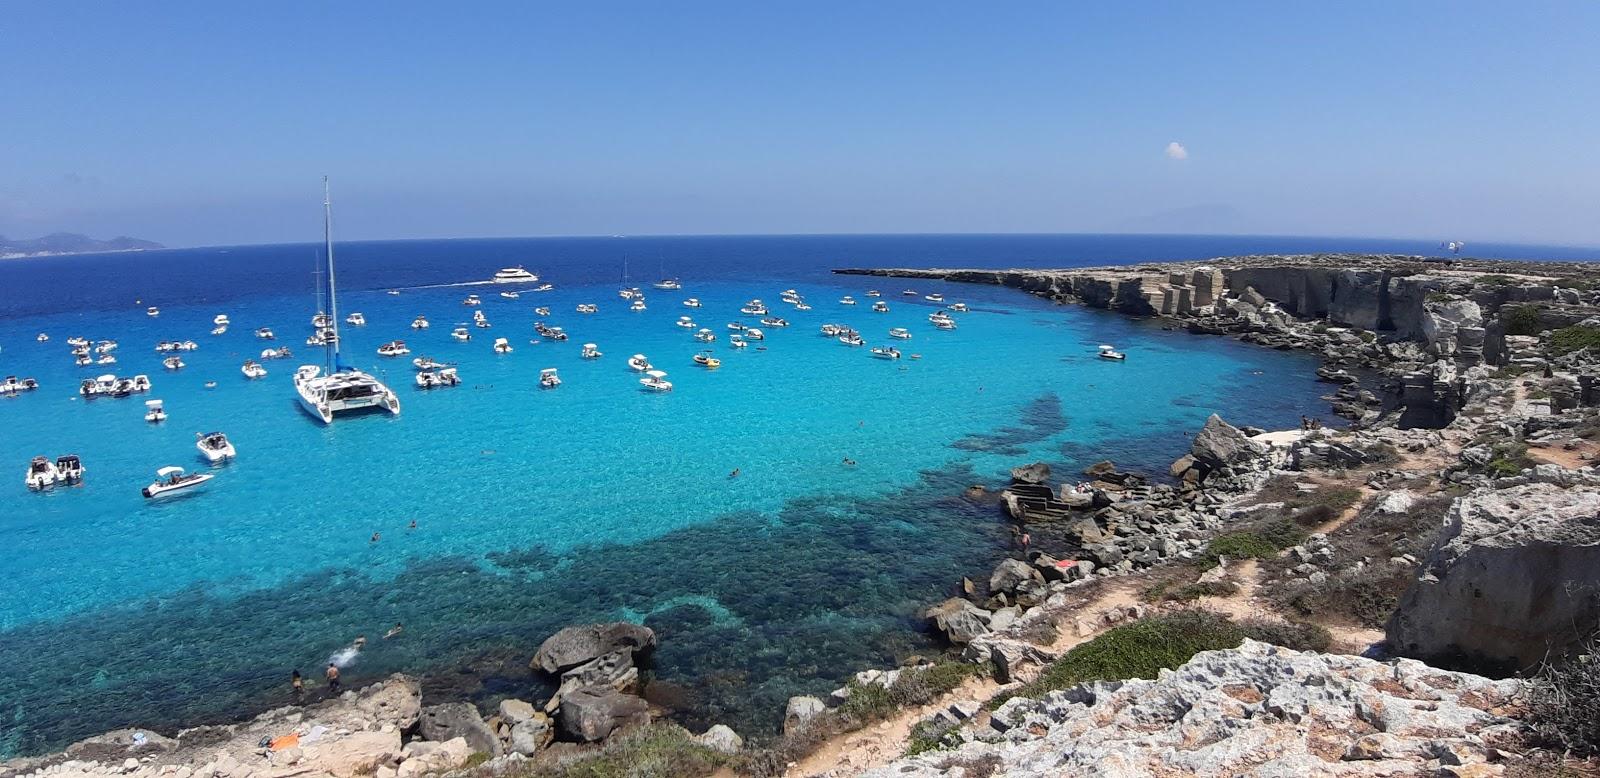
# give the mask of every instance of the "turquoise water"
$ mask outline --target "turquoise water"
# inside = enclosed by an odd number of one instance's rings
[[[79,300],[66,291],[48,314],[34,294],[0,300],[21,313],[0,322],[2,372],[38,377],[43,389],[0,402],[0,463],[12,463],[15,480],[0,489],[0,565],[0,754],[38,750],[127,723],[163,727],[213,720],[281,702],[291,668],[311,674],[358,633],[375,638],[346,672],[355,681],[400,669],[428,675],[429,696],[481,698],[535,691],[524,665],[539,640],[566,623],[597,619],[640,619],[661,631],[656,693],[687,722],[729,720],[757,734],[770,731],[788,694],[823,691],[853,670],[931,648],[914,612],[1008,552],[1011,537],[996,508],[960,497],[967,484],[1001,485],[1010,466],[1039,458],[1073,470],[1107,455],[1132,468],[1161,473],[1210,412],[1243,423],[1282,427],[1323,408],[1311,358],[1167,331],[1143,322],[987,287],[910,284],[972,305],[955,332],[936,331],[925,319],[933,304],[899,295],[906,281],[829,276],[813,245],[769,239],[763,261],[718,262],[727,244],[671,243],[684,292],[647,291],[648,311],[630,312],[616,294],[619,259],[591,246],[535,261],[544,244],[448,242],[352,245],[341,310],[364,312],[369,326],[346,329],[346,361],[383,375],[402,395],[403,415],[343,418],[324,428],[297,408],[289,375],[314,352],[303,345],[313,307],[306,246],[70,260],[102,263],[109,287]],[[150,395],[86,401],[76,396],[77,379],[109,370],[73,368],[65,338],[118,339],[117,374],[150,374]],[[31,495],[21,481],[29,457],[77,452],[89,468],[84,485]],[[410,358],[381,359],[374,348],[400,337],[418,354],[459,364],[464,386],[425,392],[412,388]],[[911,329],[903,361],[885,362],[817,334],[821,322],[849,323],[880,344],[891,326]],[[480,278],[514,258],[542,271],[557,290],[503,301],[500,287],[447,285]],[[217,474],[200,494],[156,503],[138,494],[158,467],[172,463]],[[737,311],[752,296],[792,323],[742,352],[726,347],[727,322],[756,320]],[[686,314],[717,332],[722,368],[709,372],[689,362],[700,346],[672,322]],[[297,358],[266,362],[269,377],[247,382],[237,367],[268,345],[252,335],[270,325]],[[193,449],[194,432],[224,429],[240,451],[237,462],[210,468]],[[643,393],[625,358],[643,352],[677,385],[671,394]],[[471,315],[460,298],[475,291],[494,326],[461,345],[448,332]],[[167,337],[198,340],[182,372],[164,371],[152,344]],[[530,344],[536,318],[567,328],[570,342]],[[189,268],[180,294],[149,279],[153,268]],[[143,398],[164,399],[171,419],[159,426],[143,422]],[[1094,359],[1095,345],[1112,342],[1131,355],[1125,364]],[[801,313],[777,300],[784,288],[798,288],[815,309]],[[539,369],[556,366],[566,383],[554,391],[536,388]],[[870,312],[867,288],[881,288],[892,312]],[[206,335],[219,312],[234,322],[224,336]],[[393,622],[407,624],[399,640],[375,640]],[[510,337],[515,353],[492,354],[493,337]],[[605,357],[580,360],[580,344],[593,341]],[[163,307],[152,319],[128,297]],[[407,326],[420,313],[434,324],[424,332]],[[594,316],[573,312],[582,301],[600,305]]]

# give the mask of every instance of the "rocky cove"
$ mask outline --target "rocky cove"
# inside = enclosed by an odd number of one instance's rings
[[[927,609],[928,621],[952,646],[945,658],[909,657],[902,667],[862,672],[845,688],[790,699],[782,738],[715,727],[682,743],[705,752],[713,770],[765,774],[1057,775],[1076,768],[1119,774],[1497,775],[1537,760],[1551,737],[1523,714],[1526,683],[1515,677],[1577,645],[1597,624],[1600,475],[1591,464],[1600,434],[1600,297],[1592,290],[1600,265],[1435,261],[1404,257],[1316,255],[1059,271],[866,270],[845,272],[1004,285],[1053,299],[1160,319],[1169,327],[1321,355],[1334,409],[1351,421],[1350,429],[1262,430],[1212,416],[1167,473],[1128,473],[1109,461],[1061,479],[1047,465],[1020,463],[1006,489],[962,494],[1033,540],[993,569],[951,582],[952,597]],[[130,774],[235,778],[300,775],[536,774],[579,763],[648,724],[654,710],[642,697],[656,635],[631,624],[578,625],[549,637],[529,662],[559,690],[538,704],[508,698],[487,713],[467,704],[425,705],[418,681],[398,676],[318,705],[273,710],[247,723],[187,730],[171,738],[123,730],[80,743],[59,754],[0,765],[0,775]],[[1107,635],[1196,609],[1281,626],[1309,623],[1331,635],[1316,651],[1273,646],[1264,626],[1225,647],[1197,652],[1149,677],[1105,677],[1050,689],[1055,670]],[[974,669],[931,692],[903,693],[956,665]],[[900,693],[902,710],[864,713],[863,699]]]

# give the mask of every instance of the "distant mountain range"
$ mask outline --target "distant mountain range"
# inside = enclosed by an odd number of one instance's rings
[[[68,233],[55,233],[40,238],[28,240],[0,237],[0,258],[9,258],[86,253],[163,249],[163,245],[155,242],[122,236],[103,241],[80,234]]]

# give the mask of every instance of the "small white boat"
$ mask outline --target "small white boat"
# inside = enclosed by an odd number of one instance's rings
[[[786,320],[780,317],[768,317],[761,319],[761,324],[768,327],[786,327],[790,325]]]
[[[950,310],[956,312],[968,312],[970,309],[967,304],[961,302],[951,303],[948,307]]]
[[[73,453],[57,457],[55,464],[58,482],[72,484],[81,483],[85,469],[79,457]]]
[[[581,357],[585,359],[595,359],[602,356],[602,352],[599,351],[596,344],[592,343],[587,343],[582,346]]]
[[[499,293],[499,296],[505,299],[520,299],[520,293],[513,291],[506,291]]]
[[[307,337],[305,343],[309,346],[324,346],[331,342],[325,331],[318,331]]]
[[[493,350],[498,354],[512,353],[513,349],[507,338],[502,337],[495,340],[493,344]]]
[[[453,329],[451,334],[454,339],[460,342],[469,342],[472,336],[469,329],[464,326],[458,326]]]
[[[1116,361],[1122,361],[1126,359],[1126,355],[1116,350],[1113,346],[1103,344],[1098,347],[1098,357],[1104,359]]]
[[[213,325],[226,326],[231,324],[229,317],[225,314],[219,314],[213,318]]]
[[[705,343],[715,342],[716,337],[714,332],[707,328],[703,328],[694,333],[693,337],[697,341]]]
[[[80,355],[75,358],[75,366],[88,366],[94,363],[94,359],[86,355]]]
[[[558,387],[561,383],[558,373],[557,368],[546,368],[541,370],[539,381],[540,387],[546,389]]]
[[[692,358],[693,362],[709,369],[715,369],[721,366],[721,360],[713,356],[711,351],[706,350],[695,354]]]
[[[667,392],[671,391],[673,387],[672,383],[666,380],[667,372],[656,370],[647,370],[645,376],[639,380],[641,385],[647,390],[659,392]]]
[[[820,334],[825,337],[835,337],[844,332],[847,328],[841,326],[836,324],[826,323],[820,326]]]
[[[279,348],[272,348],[264,349],[260,354],[260,359],[279,359],[291,357],[292,353],[288,347],[281,347]]]
[[[420,388],[426,389],[455,386],[461,383],[456,368],[452,367],[437,371],[422,371],[417,373],[415,377],[415,383]]]
[[[750,328],[744,331],[744,336],[747,340],[754,341],[759,341],[764,340],[764,333],[761,329],[755,328]]]
[[[869,290],[865,293],[867,297],[876,298],[881,296],[881,292],[878,290]]]
[[[576,308],[577,313],[590,314],[596,313],[598,309],[596,304],[579,304]]]
[[[803,302],[795,303],[795,309],[799,311],[807,311],[812,310],[812,306]]]
[[[702,307],[702,303],[696,298],[689,298],[683,301],[683,306],[693,308],[698,308]]]
[[[429,357],[424,355],[413,359],[412,362],[415,367],[420,370],[436,370],[447,366],[443,363],[438,362]]]
[[[493,276],[492,281],[496,283],[522,283],[537,282],[540,277],[536,274],[528,271],[521,266],[500,269]]]
[[[727,325],[727,330],[735,332],[742,332],[748,329],[748,327],[739,322],[732,322]]]
[[[748,344],[743,335],[738,334],[734,334],[729,336],[729,345],[735,348],[746,348]]]
[[[550,291],[554,289],[554,285],[546,283],[536,287],[531,291],[536,292],[546,292]]]
[[[116,350],[118,346],[117,342],[113,340],[102,340],[94,348],[95,353],[100,354],[110,353]]]
[[[749,315],[764,315],[768,313],[768,310],[760,299],[755,299],[748,302],[740,309],[741,313]]]
[[[411,328],[417,330],[426,329],[430,327],[430,324],[427,317],[418,315],[411,324]]]
[[[111,354],[106,354],[95,360],[95,364],[102,365],[115,364],[117,360],[116,356]]]
[[[318,312],[311,318],[310,323],[313,328],[322,329],[331,328],[333,325],[333,318],[329,314],[322,312]]]
[[[207,473],[186,474],[182,467],[168,466],[157,470],[157,481],[142,489],[143,496],[151,499],[171,495],[196,488],[213,478],[213,474]]]
[[[473,322],[475,327],[484,329],[491,328],[492,324],[485,318],[481,319],[477,319]]]
[[[534,310],[537,315],[544,316],[549,316],[551,313],[551,309],[547,306],[542,306],[534,308]]]
[[[246,360],[241,368],[242,374],[248,379],[257,379],[267,376],[267,371],[263,366],[252,360]]]
[[[151,307],[147,307],[146,312],[147,316],[152,317],[156,317],[160,315],[160,308],[153,306],[149,306]]]
[[[351,312],[346,318],[346,323],[352,326],[365,326],[367,323],[363,313],[359,312]]]
[[[38,491],[54,486],[59,481],[59,472],[54,463],[44,456],[36,456],[31,460],[25,475],[25,482],[28,489]]]
[[[945,299],[943,295],[938,293],[933,293],[925,296],[924,299],[930,302],[940,303],[944,302]]]
[[[69,346],[76,347],[86,347],[90,344],[87,339],[80,337],[70,337],[65,341]]]
[[[644,372],[650,371],[652,367],[645,355],[641,354],[636,354],[629,358],[627,363],[629,368],[635,371]]]
[[[857,301],[851,296],[843,296],[839,301],[840,304],[853,306],[857,304]]]
[[[690,316],[680,316],[680,317],[675,323],[678,327],[694,329],[696,325]]]
[[[402,356],[410,353],[410,350],[402,340],[394,340],[380,346],[377,350],[378,355],[388,357]]]
[[[852,329],[846,329],[841,332],[837,339],[842,343],[848,346],[859,346],[864,345],[864,341],[858,332]]]
[[[396,296],[400,295],[400,291],[396,289],[391,289],[387,291],[388,295],[392,296]]]
[[[927,315],[930,322],[938,323],[940,321],[953,321],[949,314],[941,310],[937,310]]]
[[[912,339],[912,334],[907,329],[896,327],[889,330],[888,337],[899,339]]]
[[[897,348],[886,346],[876,346],[869,349],[872,357],[889,360],[896,360],[901,358],[901,353]]]
[[[914,290],[909,288],[902,291],[902,295],[907,296],[916,296],[919,294]]]
[[[236,458],[236,449],[223,432],[196,433],[196,449],[212,464],[231,459]]]
[[[220,325],[213,328],[210,332],[211,335],[218,336],[225,334],[228,328],[226,325]]]
[[[164,358],[163,363],[164,367],[169,370],[179,370],[186,366],[180,357],[174,355]]]
[[[257,338],[263,340],[275,340],[275,333],[269,328],[263,327],[258,329],[254,332]]]
[[[36,342],[48,342],[49,338],[48,334],[41,332],[36,337]]]
[[[151,399],[144,402],[148,412],[144,415],[144,420],[151,423],[160,423],[167,419],[163,401],[159,399]]]
[[[890,310],[889,305],[884,300],[878,300],[873,303],[872,310],[876,312],[886,313]]]
[[[192,340],[175,343],[175,350],[180,351],[194,351],[198,349],[198,344]]]
[[[641,297],[635,297],[630,305],[630,310],[635,312],[647,310],[645,300]]]
[[[19,379],[15,376],[7,376],[2,380],[0,380],[0,395],[13,395],[18,394],[24,391],[30,391],[38,388],[38,382],[33,378],[25,378]]]
[[[941,319],[935,319],[931,320],[935,327],[942,330],[953,330],[957,329],[956,321],[946,318]]]
[[[477,306],[481,305],[481,300],[477,294],[470,294],[465,298],[463,299],[462,304],[468,306]]]
[[[485,313],[481,310],[474,310],[472,319],[473,317],[474,322],[478,322],[485,321],[487,318]]]
[[[664,290],[673,291],[682,289],[681,283],[676,279],[663,279],[653,284],[653,287],[660,290]]]

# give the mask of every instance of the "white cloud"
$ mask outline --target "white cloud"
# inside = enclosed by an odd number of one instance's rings
[[[1165,153],[1168,158],[1176,160],[1185,160],[1188,156],[1188,152],[1185,146],[1175,141],[1169,143],[1165,149]]]

